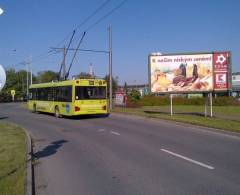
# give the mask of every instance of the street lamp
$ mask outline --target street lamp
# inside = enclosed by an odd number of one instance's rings
[[[27,94],[27,98],[29,93],[28,87],[29,89],[29,67],[30,69],[30,83],[32,86],[32,67],[31,60],[32,62],[31,57],[30,55],[28,61],[21,62],[20,64],[25,65],[26,65],[27,79],[27,92],[26,90]],[[17,52],[16,48],[15,50],[12,51]]]
[[[31,67],[30,72],[30,85],[32,85],[32,69],[31,62],[31,58],[30,56],[28,61],[21,62],[23,63],[20,64],[26,65],[27,79],[27,98],[29,94],[29,65]]]

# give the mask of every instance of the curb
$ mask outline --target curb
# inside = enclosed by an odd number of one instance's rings
[[[27,137],[27,164],[26,169],[27,167],[27,173],[25,187],[25,195],[32,195],[33,192],[32,191],[33,186],[31,185],[33,185],[32,180],[32,141],[30,135],[26,129],[24,129],[25,133]]]
[[[157,122],[161,121],[164,122],[169,123],[169,122],[179,126],[183,126],[186,127],[186,126],[192,129],[195,128],[200,128],[204,130],[209,132],[220,133],[227,135],[233,136],[239,138],[240,138],[240,133],[228,130],[214,128],[212,127],[203,126],[195,124],[187,123],[171,120],[164,119],[151,117],[144,116],[140,116],[135,114],[124,113],[118,112],[113,112],[112,114],[120,115],[126,117],[133,116],[140,119],[145,119],[152,120]]]

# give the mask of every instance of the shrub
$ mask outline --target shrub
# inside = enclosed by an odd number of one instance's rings
[[[170,103],[169,97],[163,96],[154,96],[148,95],[150,96],[145,96],[138,102],[143,106],[154,106],[169,105]]]
[[[140,106],[157,106],[168,105],[170,104],[170,100],[169,96],[159,96],[147,95],[149,96],[145,96],[141,99],[137,101],[135,101],[135,104],[137,104]],[[204,105],[205,103],[205,98],[203,97],[195,97],[191,98],[181,97],[174,97],[173,100],[173,104],[176,105]],[[213,105],[216,106],[226,106],[230,105],[235,106],[240,106],[240,102],[237,98],[231,97],[218,97],[214,98],[213,96]]]
[[[140,100],[141,96],[140,92],[138,90],[134,89],[132,89],[132,91],[130,93],[128,98],[131,100],[129,101],[136,102],[139,100]]]
[[[213,98],[213,105],[220,106],[232,105],[233,106],[240,106],[240,102],[237,98],[231,97],[216,97],[218,98]]]

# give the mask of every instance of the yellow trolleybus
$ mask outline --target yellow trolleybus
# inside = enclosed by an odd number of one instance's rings
[[[63,115],[68,116],[82,115],[95,114],[108,114],[107,86],[106,81],[101,79],[77,79],[75,80],[71,80],[56,82],[38,84],[34,84],[30,86],[29,91],[29,96],[28,107],[30,111],[37,112],[42,112],[53,113],[57,118]]]

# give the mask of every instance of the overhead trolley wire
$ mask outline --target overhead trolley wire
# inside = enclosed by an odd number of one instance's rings
[[[72,49],[75,51],[74,54],[72,61],[70,65],[65,79],[69,76],[69,73],[72,66],[74,60],[78,51],[81,51],[80,46],[87,31],[88,31],[94,27],[108,17],[121,7],[125,4],[127,0],[124,0],[112,9],[106,14],[104,15],[91,25],[87,27],[85,31],[83,31],[83,35],[77,47],[77,49]],[[93,50],[85,50],[88,51],[95,51]],[[105,52],[108,53],[110,52]]]
[[[64,39],[60,41],[57,45],[58,46],[60,45],[70,37],[73,33],[73,31],[75,31],[81,27],[93,17],[108,4],[111,0],[107,0],[105,1],[96,9],[85,19],[78,25],[77,25],[75,29],[70,32]],[[35,57],[33,57],[32,63],[35,62],[41,61],[41,60],[45,59],[54,54],[53,50],[49,50],[49,51],[43,53]],[[15,66],[21,65],[25,62],[22,62],[22,61],[14,65]]]
[[[89,31],[91,29],[101,22],[105,19],[111,15],[117,10],[125,4],[127,0],[124,0],[120,3],[106,14],[104,15],[94,23],[91,25],[86,29],[85,28],[85,32]]]
[[[60,45],[69,38],[73,33],[75,31],[81,27],[85,24],[100,11],[112,0],[106,0],[91,14],[78,25],[61,41],[56,45],[58,46]],[[91,25],[86,28],[83,32],[88,33],[86,32],[90,30],[93,28],[98,24],[103,21],[103,20],[111,15],[117,10],[125,4],[127,0],[124,0],[120,3],[106,14],[104,15]],[[35,57],[33,57],[33,59],[31,62],[31,63],[36,62],[38,62],[49,57],[54,54],[54,50],[50,50],[48,51],[43,53]],[[18,63],[14,65],[16,66],[21,65],[27,62],[22,61]]]
[[[81,27],[85,24],[100,11],[112,0],[107,0],[105,1],[95,10],[94,10],[92,14],[91,14],[87,17],[78,25],[61,41],[57,44],[57,48],[58,47],[71,36],[69,35],[72,35],[73,31],[75,31]]]

